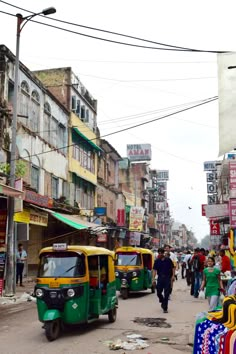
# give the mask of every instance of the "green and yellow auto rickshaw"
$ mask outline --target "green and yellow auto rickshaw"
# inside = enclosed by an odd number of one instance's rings
[[[59,335],[64,326],[73,324],[88,323],[98,319],[100,315],[108,315],[109,322],[114,322],[116,319],[117,307],[118,303],[116,293],[116,286],[114,266],[114,253],[104,248],[89,246],[68,246],[65,244],[54,244],[53,247],[48,247],[41,250],[39,256],[40,259],[39,264],[38,275],[35,290],[39,320],[44,323],[45,334],[49,341],[55,340]]]
[[[127,299],[130,291],[140,291],[150,289],[152,293],[156,292],[152,282],[152,272],[154,261],[154,257],[153,252],[147,249],[135,247],[121,247],[116,249],[115,256],[115,264],[116,286],[117,290],[120,290],[121,295],[123,299]]]

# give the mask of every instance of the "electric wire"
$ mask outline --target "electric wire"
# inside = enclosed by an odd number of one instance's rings
[[[39,21],[31,20],[33,22],[45,25],[51,27],[69,32],[83,36],[95,39],[109,42],[124,45],[141,48],[151,49],[175,51],[185,51],[189,52],[208,53],[215,53],[213,54],[222,53],[226,53],[229,51],[209,50],[202,50],[185,47],[177,46],[160,42],[148,40],[138,37],[128,35],[112,31],[105,30],[89,26],[81,25],[47,16],[48,19],[53,21],[83,28],[114,35],[135,40],[149,43],[163,46],[164,48],[155,47],[151,47],[122,42],[120,41],[116,41],[86,34],[69,30],[64,28],[52,25],[47,24]],[[0,0],[3,3],[7,5],[27,12],[32,14],[36,14],[31,11],[17,6],[4,1]],[[39,15],[40,17],[44,17],[43,15]]]
[[[208,103],[210,103],[215,101],[219,98],[216,96],[213,97],[208,99],[208,101],[204,100],[206,101],[197,104],[190,107],[185,108],[168,114],[151,120],[134,125],[130,127],[121,129],[107,134],[105,134],[99,137],[100,139],[106,137],[114,135],[128,130],[132,129],[149,124],[159,120],[161,120],[172,116],[189,110],[195,108],[199,107]],[[50,150],[43,152],[26,156],[24,157],[20,157],[14,160],[24,159],[27,158],[41,155],[56,151],[62,150],[73,146],[77,144],[73,143],[66,146],[61,147],[57,148],[56,147]],[[97,137],[92,139],[88,139],[90,142],[94,140],[97,140]]]

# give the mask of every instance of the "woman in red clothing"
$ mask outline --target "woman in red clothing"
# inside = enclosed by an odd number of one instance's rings
[[[231,269],[230,258],[226,255],[225,254],[225,250],[220,250],[221,262],[221,272],[224,273],[227,271],[231,271]]]

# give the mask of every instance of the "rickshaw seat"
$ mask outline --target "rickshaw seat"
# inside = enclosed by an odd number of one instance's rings
[[[96,277],[90,277],[90,287],[97,287],[98,285],[98,278]]]

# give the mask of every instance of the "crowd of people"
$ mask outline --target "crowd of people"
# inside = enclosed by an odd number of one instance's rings
[[[209,311],[211,311],[219,305],[220,294],[224,295],[226,292],[226,283],[223,283],[221,275],[232,272],[230,260],[223,249],[218,252],[205,250],[204,248],[197,248],[193,251],[188,250],[180,254],[176,254],[169,245],[165,245],[163,248],[159,248],[156,257],[153,269],[153,281],[156,285],[157,295],[164,313],[168,312],[168,303],[173,287],[174,281],[178,279],[180,269],[182,278],[186,280],[187,285],[190,289],[190,293],[194,298],[203,297],[208,299],[209,307]],[[235,294],[236,290],[236,281],[232,283],[227,289],[227,294]]]

